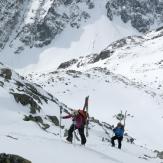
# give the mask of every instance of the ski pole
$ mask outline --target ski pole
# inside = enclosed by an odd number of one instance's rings
[[[85,109],[87,114],[88,116],[88,117],[86,121],[86,137],[90,136],[89,135],[88,130],[88,125],[89,117],[88,110],[88,106],[89,96],[86,96],[85,99],[85,101],[83,109],[85,112]]]
[[[75,123],[72,125],[74,125],[74,129],[73,134],[74,146],[75,144]],[[74,122],[75,122],[75,121],[74,120]]]
[[[62,138],[61,132],[61,128],[62,122],[61,122],[62,110],[63,109],[61,105],[60,107],[60,138]]]

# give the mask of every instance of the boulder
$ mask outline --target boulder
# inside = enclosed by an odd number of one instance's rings
[[[11,94],[13,95],[17,103],[19,103],[19,102],[23,105],[25,106],[28,105],[30,106],[30,113],[34,113],[33,114],[37,112],[35,111],[40,111],[41,107],[35,102],[33,98],[28,95],[24,94],[14,93],[12,92]]]
[[[160,157],[158,158],[163,159],[163,150],[162,152],[158,152],[157,155],[157,157]]]
[[[0,155],[0,163],[32,163],[32,162],[26,159],[24,159],[24,158],[17,155],[8,154],[2,153]]]
[[[0,68],[0,76],[1,76],[8,80],[11,80],[12,75],[12,71],[10,69],[6,68],[2,68],[1,70]]]

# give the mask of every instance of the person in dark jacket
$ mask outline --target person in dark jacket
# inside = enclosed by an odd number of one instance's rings
[[[113,131],[115,135],[115,137],[114,135],[111,139],[111,143],[113,147],[115,146],[115,142],[113,141],[118,140],[118,148],[121,149],[122,143],[121,143],[123,139],[124,131],[124,126],[119,122],[115,128],[114,127]]]
[[[86,141],[86,138],[84,132],[85,122],[85,118],[83,114],[82,115],[82,110],[76,110],[71,114],[70,114],[67,116],[62,117],[63,119],[72,118],[73,122],[73,123],[70,127],[68,131],[68,136],[66,140],[71,143],[72,143],[73,137],[73,132],[77,129],[78,129],[80,137],[81,137],[81,144],[84,145],[85,145]]]

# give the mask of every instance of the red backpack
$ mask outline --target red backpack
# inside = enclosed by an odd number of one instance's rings
[[[80,110],[78,111],[81,116],[82,114],[82,118],[83,117],[85,122],[86,122],[89,116],[89,115],[86,111],[82,110]]]

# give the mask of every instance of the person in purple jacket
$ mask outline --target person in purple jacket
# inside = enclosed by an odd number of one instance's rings
[[[68,131],[68,137],[65,139],[69,142],[72,143],[73,136],[73,132],[77,129],[78,129],[80,137],[81,137],[81,145],[85,145],[86,141],[86,138],[84,133],[84,129],[86,120],[85,118],[84,111],[82,110],[74,110],[73,113],[66,116],[61,117],[64,119],[72,118],[73,123],[70,127]]]

